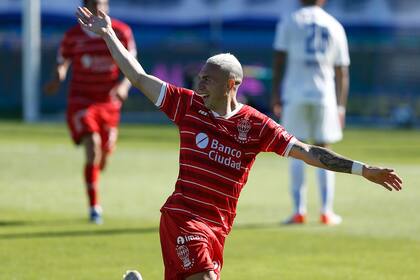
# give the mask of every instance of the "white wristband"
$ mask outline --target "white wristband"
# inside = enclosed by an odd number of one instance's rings
[[[353,174],[359,175],[362,176],[363,174],[363,169],[364,163],[356,161],[353,161],[351,172]]]
[[[341,105],[340,104],[337,108],[338,112],[341,114],[345,114],[346,110],[345,106]]]

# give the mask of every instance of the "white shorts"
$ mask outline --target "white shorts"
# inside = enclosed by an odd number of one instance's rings
[[[283,107],[282,120],[282,124],[288,132],[294,135],[298,139],[305,142],[313,141],[316,144],[332,144],[342,139],[342,129],[340,123],[336,104],[332,106],[317,104],[287,104]]]

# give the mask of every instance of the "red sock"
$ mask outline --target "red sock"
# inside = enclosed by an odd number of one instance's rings
[[[84,177],[85,175],[86,188],[89,199],[89,203],[90,207],[96,206],[99,205],[99,191],[98,184],[100,169],[98,165],[85,164],[85,168]]]

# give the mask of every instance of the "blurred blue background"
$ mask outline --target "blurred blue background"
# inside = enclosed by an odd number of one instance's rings
[[[174,84],[191,87],[191,79],[208,56],[218,52],[230,52],[236,55],[243,64],[251,67],[240,93],[243,100],[268,113],[271,72],[272,47],[276,22],[297,7],[298,0],[110,0],[111,15],[128,23],[133,29],[141,61],[147,71]],[[373,125],[420,126],[420,0],[329,0],[324,8],[340,20],[347,32],[352,63],[350,69],[351,81],[348,108],[348,125]],[[0,0],[0,118],[19,118],[22,112],[21,57],[21,20],[22,0]],[[49,78],[55,62],[56,51],[64,32],[75,23],[74,10],[81,2],[66,0],[42,0],[42,69],[40,87]],[[155,118],[156,108],[133,88],[124,107],[123,120],[147,122]],[[42,117],[46,119],[61,119],[66,105],[66,87],[63,86],[59,95],[53,97],[40,95]]]

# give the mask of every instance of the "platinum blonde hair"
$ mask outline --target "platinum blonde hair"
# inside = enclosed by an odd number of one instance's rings
[[[243,70],[241,64],[235,56],[229,53],[222,53],[213,56],[207,59],[206,63],[210,64],[217,65],[223,70],[227,72],[231,78],[235,79],[235,84],[239,85],[242,82],[243,78]]]

